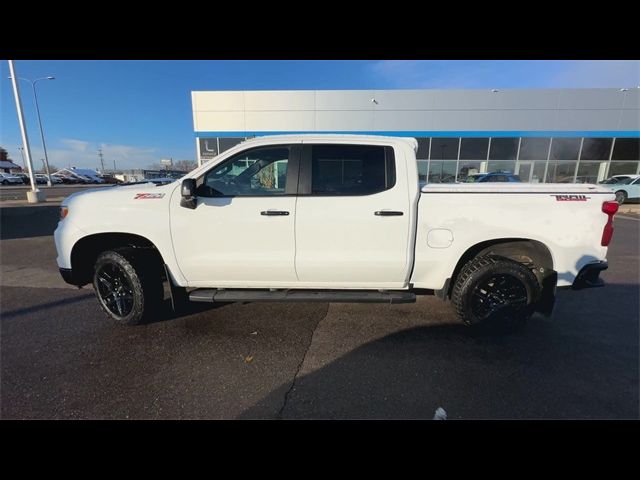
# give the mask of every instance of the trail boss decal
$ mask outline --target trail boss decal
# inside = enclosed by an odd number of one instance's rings
[[[568,195],[564,194],[566,195],[553,195],[556,199],[556,201],[586,201],[591,198],[584,195]]]
[[[163,198],[165,194],[163,193],[138,193],[134,198],[134,200],[143,199],[158,199]]]

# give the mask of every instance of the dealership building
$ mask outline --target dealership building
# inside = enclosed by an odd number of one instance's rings
[[[491,172],[507,172],[517,174],[524,182],[594,183],[616,174],[640,174],[640,88],[592,89],[363,90],[225,91],[192,91],[193,116],[198,162],[205,162],[248,138],[272,134],[301,133],[335,133],[404,136],[417,138],[419,146],[417,156],[421,181],[433,183],[464,181],[469,174]]]

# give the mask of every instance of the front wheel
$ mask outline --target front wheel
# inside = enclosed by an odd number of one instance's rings
[[[3,180],[2,183],[3,185],[7,185],[9,182],[7,180]]]
[[[121,324],[134,325],[142,323],[154,313],[163,300],[163,290],[161,274],[151,256],[143,252],[134,252],[130,249],[118,251],[107,251],[100,254],[95,264],[94,271],[93,285],[101,307],[109,317]]]
[[[625,203],[627,199],[627,194],[624,190],[621,190],[616,192],[615,193],[617,203],[621,205]]]
[[[524,265],[504,257],[492,256],[482,256],[474,259],[464,266],[458,277],[454,286],[451,298],[460,319],[467,325],[474,325],[481,324],[500,328],[513,329],[519,328],[530,318],[534,311],[541,294],[541,287],[532,271]]]

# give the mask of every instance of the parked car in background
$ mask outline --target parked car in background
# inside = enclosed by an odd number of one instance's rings
[[[640,200],[640,175],[631,175],[626,179],[614,184],[606,184],[602,186],[612,189],[616,196],[616,200],[619,204],[623,204],[631,200],[636,202]]]
[[[122,181],[109,174],[106,174],[101,177],[105,184],[118,184],[122,183]]]
[[[35,174],[37,184],[47,184],[48,182],[48,178],[46,174],[44,174],[38,173],[40,174]],[[58,184],[63,183],[61,179],[53,175],[51,175],[51,183],[54,184]]]
[[[72,177],[56,174],[52,174],[52,178],[54,178],[58,179],[61,183],[66,184],[73,184],[78,183],[77,180]]]
[[[488,173],[474,174],[467,176],[465,183],[499,182],[521,182],[520,176],[507,172],[492,172]]]
[[[46,175],[44,174],[35,174],[35,179],[37,184],[47,184],[47,182],[48,180]]]
[[[639,176],[635,174],[626,174],[622,175],[615,175],[607,179],[597,183],[602,184],[618,184],[620,183],[631,178],[633,179]]]
[[[29,185],[30,183],[30,179],[27,173],[16,173],[14,175],[22,179],[23,184],[25,184]]]
[[[23,182],[22,178],[16,175],[5,173],[1,173],[0,171],[0,182],[2,185],[17,184],[23,184]]]

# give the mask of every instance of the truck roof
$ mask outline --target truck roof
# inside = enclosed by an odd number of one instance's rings
[[[246,140],[241,144],[245,145],[253,143],[260,143],[271,140],[284,141],[293,141],[312,142],[318,141],[325,142],[329,141],[344,142],[351,142],[364,143],[373,141],[377,142],[400,143],[409,144],[413,149],[417,151],[418,143],[416,139],[412,137],[373,135],[351,134],[319,133],[307,133],[303,134],[286,134],[264,135]]]

